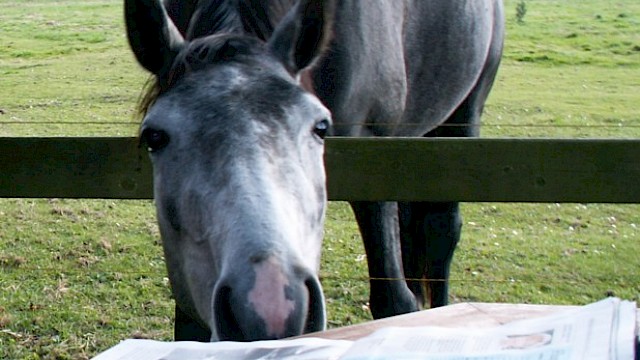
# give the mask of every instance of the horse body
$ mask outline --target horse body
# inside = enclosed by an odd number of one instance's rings
[[[130,44],[139,62],[155,76],[156,84],[146,101],[141,137],[150,149],[154,168],[155,197],[168,271],[176,303],[176,340],[250,340],[282,337],[324,329],[324,297],[317,277],[326,199],[322,144],[323,136],[473,136],[499,63],[503,38],[502,4],[499,0],[457,1],[425,0],[346,0],[334,1],[306,0],[184,1],[124,0]],[[428,285],[431,306],[446,305],[449,265],[460,234],[460,219],[458,203],[353,202],[352,206],[360,227],[368,257],[371,282],[371,311],[376,318],[417,310],[427,299],[420,279],[433,279]]]
[[[502,4],[499,0],[465,1],[417,0],[413,1],[367,1],[354,0],[338,2],[332,46],[314,70],[315,92],[331,111],[334,119],[333,135],[341,136],[477,136],[481,113],[498,68],[504,38]],[[459,239],[461,223],[458,203],[383,203],[353,202],[352,206],[359,224],[366,250],[371,281],[371,311],[376,318],[408,312],[429,301],[433,307],[447,304],[449,268],[454,249]],[[408,282],[412,295],[401,281],[378,279],[419,279]],[[434,280],[424,290],[422,278]]]

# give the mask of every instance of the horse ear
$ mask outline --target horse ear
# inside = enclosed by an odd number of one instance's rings
[[[335,0],[299,0],[297,4],[291,9],[278,25],[268,43],[270,51],[281,60],[289,72],[295,75],[312,64],[322,53],[327,46],[331,38]]]
[[[129,43],[138,61],[142,66],[155,75],[159,75],[170,66],[183,45],[184,39],[166,12],[161,0],[125,0],[125,19]]]

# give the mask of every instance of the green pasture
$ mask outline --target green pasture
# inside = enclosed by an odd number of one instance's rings
[[[173,307],[151,201],[36,199],[0,199],[0,359],[87,359],[126,338],[136,337],[171,340]],[[485,112],[483,135],[495,137],[594,137],[637,138],[640,133],[640,5],[637,0],[528,0],[523,22],[516,22],[516,0],[506,0],[508,34],[503,64]],[[138,127],[134,109],[139,92],[147,78],[128,51],[123,28],[121,2],[113,0],[56,1],[52,0],[0,0],[0,136],[135,136]],[[640,207],[635,205],[573,204],[513,204],[481,203],[462,205],[465,216],[463,237],[453,262],[451,303],[469,301],[556,304],[586,304],[612,294],[630,300],[640,300]],[[369,320],[366,259],[349,207],[345,203],[330,203],[321,276],[327,299],[330,328]]]

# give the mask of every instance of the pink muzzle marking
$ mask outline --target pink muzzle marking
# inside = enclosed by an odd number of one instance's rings
[[[254,266],[256,277],[255,283],[253,288],[248,294],[249,301],[253,306],[254,311],[260,316],[267,326],[267,331],[270,336],[280,337],[285,331],[286,322],[290,315],[295,310],[295,305],[294,301],[286,299],[285,288],[290,284],[286,276],[285,276],[279,263],[275,258],[272,257]]]

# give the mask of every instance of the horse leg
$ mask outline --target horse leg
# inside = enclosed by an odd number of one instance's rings
[[[420,308],[424,307],[426,303],[426,283],[424,277],[427,261],[425,231],[417,231],[421,225],[414,213],[412,209],[411,203],[403,202],[398,202],[402,260],[405,277],[408,286],[414,295]]]
[[[400,216],[403,262],[404,270],[408,286],[422,306],[426,304],[427,293],[431,307],[445,306],[448,302],[448,283],[452,258],[461,233],[461,221],[458,203],[444,203],[414,202],[400,204],[399,210]]]
[[[212,334],[210,330],[202,326],[196,321],[191,318],[176,305],[175,308],[175,315],[174,338],[175,341],[187,341],[210,342]]]
[[[445,306],[448,302],[448,288],[449,270],[455,248],[460,239],[461,223],[459,204],[455,202],[432,203],[426,202],[400,203],[399,209],[402,249],[402,257],[408,285],[422,306],[426,304],[425,287],[425,279],[427,284],[426,289],[429,294],[431,307]],[[456,110],[445,123],[448,126],[441,126],[428,133],[425,137],[475,137],[479,135],[479,123],[485,100],[492,83],[495,72],[489,77],[484,77],[471,94]]]
[[[460,214],[459,203],[455,202],[432,203],[424,202],[400,203],[399,210],[404,271],[408,280],[408,286],[422,305],[426,302],[424,279],[427,283],[426,289],[429,293],[431,308],[448,304],[448,282],[451,262],[455,248],[460,238],[462,220]],[[443,124],[447,126],[441,126],[428,133],[425,137],[479,137],[479,125],[485,102],[493,84],[501,58],[503,38],[503,21],[497,21],[494,30],[495,34],[483,72],[478,81],[467,97]],[[502,19],[503,14],[498,12],[495,19]]]
[[[381,318],[419,310],[414,297],[403,280],[404,276],[401,262],[397,204],[390,202],[352,202],[351,204],[360,229],[367,257],[370,281],[370,308],[374,318]]]
[[[426,202],[399,203],[399,210],[401,237],[402,259],[408,286],[414,294],[420,305],[426,305],[426,291],[428,292],[431,307],[445,306],[448,302],[448,288],[449,270],[455,248],[460,239],[461,227],[461,219],[459,206],[458,202],[444,202],[440,203]],[[424,136],[426,137],[471,137],[480,135],[478,125],[484,102],[493,78],[489,78],[488,83],[482,81],[445,122],[446,126],[440,126]]]
[[[449,270],[455,248],[460,239],[461,227],[460,205],[456,202],[429,203],[425,202],[400,203],[399,209],[402,249],[402,258],[405,272],[409,287],[421,304],[425,306],[426,300],[424,284],[426,280],[431,307],[445,306],[448,302],[448,288]],[[493,77],[485,77],[449,118],[445,123],[448,126],[441,126],[428,133],[425,137],[474,137],[479,135],[479,122],[485,100],[492,83]]]

